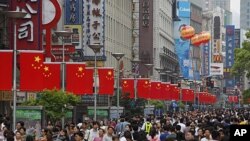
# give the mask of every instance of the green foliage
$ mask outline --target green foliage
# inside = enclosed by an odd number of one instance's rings
[[[80,102],[80,98],[70,93],[65,92],[56,90],[46,90],[42,92],[41,91],[40,98],[35,100],[33,99],[22,103],[22,106],[43,106],[46,114],[49,119],[54,122],[58,120],[65,115],[65,113],[67,112],[62,112],[64,108],[65,111],[71,106],[74,106],[78,104]]]
[[[250,99],[250,89],[246,89],[248,90],[243,91],[243,103],[245,104],[249,104],[248,99]]]
[[[184,109],[185,109],[185,106],[183,102],[180,101],[178,102],[179,108]]]
[[[236,48],[235,51],[234,63],[232,68],[231,73],[235,76],[240,76],[245,74],[246,71],[246,75],[249,79],[250,77],[250,60],[249,62],[250,56],[250,42],[246,40],[242,44],[243,47],[241,48]],[[246,37],[249,38],[250,38],[250,31],[246,33]]]
[[[155,107],[155,109],[163,109],[164,105],[163,101],[156,100],[152,100],[148,103],[150,103],[150,105],[154,105]]]

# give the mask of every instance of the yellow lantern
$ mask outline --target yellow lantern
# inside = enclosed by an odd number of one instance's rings
[[[195,33],[195,30],[192,26],[184,25],[182,27],[181,25],[180,32],[182,38],[187,40],[188,39],[192,38],[193,37]]]

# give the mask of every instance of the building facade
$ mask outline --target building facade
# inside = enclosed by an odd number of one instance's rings
[[[203,0],[203,5],[202,3],[203,9],[204,11],[208,11],[212,10],[216,7],[221,7],[221,8],[226,10],[229,11],[230,11],[230,0]]]
[[[145,76],[147,75],[149,70],[152,79],[157,80],[172,82],[176,82],[179,69],[179,66],[177,56],[175,53],[175,46],[173,36],[173,20],[172,16],[173,16],[172,10],[173,4],[171,0],[160,0],[156,1],[144,0],[140,0],[141,4],[140,5],[140,37],[139,41],[140,45],[139,52],[139,57],[142,62],[140,64],[140,73]],[[144,64],[153,64],[152,69],[148,70]],[[171,73],[164,73],[167,71],[171,71]],[[148,12],[144,11],[148,8]],[[173,75],[174,71],[176,74]]]

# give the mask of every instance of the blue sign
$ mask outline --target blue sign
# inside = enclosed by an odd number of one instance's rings
[[[226,68],[231,68],[234,63],[234,57],[235,41],[235,26],[233,25],[227,25],[226,28]]]
[[[202,66],[202,70],[204,75],[207,76],[210,74],[210,50],[209,46],[210,46],[209,42],[207,43],[205,43],[202,49],[202,63],[203,61]]]
[[[191,12],[190,6],[190,2],[186,1],[179,1],[178,3],[178,7],[177,5],[178,9],[179,17],[182,18],[190,18]]]
[[[82,23],[81,14],[82,12],[79,11],[83,9],[81,7],[82,5],[81,0],[65,0],[65,25],[77,25]]]

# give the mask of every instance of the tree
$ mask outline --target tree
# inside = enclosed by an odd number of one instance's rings
[[[70,93],[65,92],[56,90],[45,90],[39,94],[40,96],[39,98],[26,101],[27,102],[22,103],[22,106],[43,106],[44,108],[45,113],[49,120],[50,120],[54,123],[59,120],[63,117],[64,117],[66,113],[67,112],[62,112],[63,108],[65,111],[69,110],[69,107],[77,105],[80,102],[80,98]]]
[[[240,48],[236,48],[234,54],[235,52],[234,63],[232,67],[231,73],[235,76],[240,76],[245,74],[246,72],[246,75],[249,79],[250,75],[250,60],[249,62],[250,54],[250,41],[246,40],[245,40],[242,45],[244,47]],[[246,33],[246,37],[249,38],[250,38],[250,31]]]

